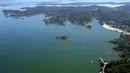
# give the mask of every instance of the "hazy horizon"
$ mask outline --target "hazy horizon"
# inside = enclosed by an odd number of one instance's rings
[[[3,1],[3,3],[6,2],[4,3],[17,2],[68,2],[66,3],[73,2],[117,2],[115,3],[122,2],[130,2],[130,0],[92,0],[94,1],[90,0],[85,1],[87,0],[79,0],[81,1],[77,0],[0,0],[1,4]]]

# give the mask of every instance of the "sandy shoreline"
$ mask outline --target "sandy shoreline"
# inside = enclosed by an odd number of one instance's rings
[[[109,25],[105,23],[101,26],[109,30],[115,31],[121,33],[127,34],[130,35],[130,32],[126,32],[120,29],[112,27]]]

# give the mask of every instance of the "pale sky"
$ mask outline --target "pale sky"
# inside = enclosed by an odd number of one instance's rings
[[[125,2],[123,1],[127,2],[125,1],[130,2],[130,0],[15,0],[18,1],[31,2],[46,1],[57,1],[64,2],[68,2],[72,1],[70,2],[77,1],[80,2],[78,1],[85,2]]]
[[[52,1],[55,2],[53,1],[58,2],[130,2],[130,0],[0,0],[1,1],[7,1],[5,2],[9,1],[10,3],[10,1],[17,2],[42,2],[46,1],[47,3],[47,1],[52,2]]]

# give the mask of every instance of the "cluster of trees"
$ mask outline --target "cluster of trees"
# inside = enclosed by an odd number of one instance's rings
[[[115,44],[117,46],[113,48],[115,50],[119,52],[120,53],[119,56],[123,59],[119,60],[111,60],[113,61],[109,62],[111,63],[106,66],[106,71],[105,69],[106,73],[130,73],[130,59],[129,61],[130,57],[130,36],[129,35],[121,34],[119,38],[109,41],[109,43]]]
[[[130,13],[126,12],[128,11],[124,11],[112,10],[113,9],[109,10],[105,10],[100,8],[99,10],[95,11],[92,12],[93,16],[99,17],[98,18],[99,20],[107,22],[111,21],[118,22],[119,26],[121,24],[125,25],[123,24],[128,25],[130,26],[130,19],[129,21],[130,17]]]
[[[56,15],[48,19],[44,19],[43,21],[47,24],[57,24],[64,25],[65,20],[66,21],[69,21],[73,24],[85,25],[91,22],[92,21],[92,17],[91,16],[87,11],[85,15],[84,13],[84,15],[77,12],[73,13],[73,14],[69,12],[65,11],[61,12],[60,12]],[[79,15],[76,14],[81,14]],[[52,14],[53,14],[53,13],[52,12]],[[89,26],[88,25],[88,27],[89,27]]]
[[[52,7],[47,7],[43,6],[31,7],[21,8],[24,9],[25,9],[25,11],[15,10],[5,10],[1,11],[3,12],[5,16],[10,17],[24,17],[22,16],[26,17],[35,15],[44,13],[45,15],[49,16],[58,17],[56,16],[60,13],[58,12],[63,12],[61,13],[65,12],[65,15],[66,13],[68,17],[69,15],[69,20],[74,23],[75,23],[75,20],[78,24],[80,23],[87,20],[90,21],[92,17],[93,18],[96,18],[101,21],[106,21],[104,22],[113,21],[118,22],[118,24],[129,25],[130,27],[130,5],[127,5],[119,7],[113,8],[103,6],[91,5],[93,6],[81,7],[54,7],[56,6]]]

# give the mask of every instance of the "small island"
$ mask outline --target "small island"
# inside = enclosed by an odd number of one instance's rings
[[[59,36],[55,38],[58,40],[72,40],[72,38],[65,36]]]

